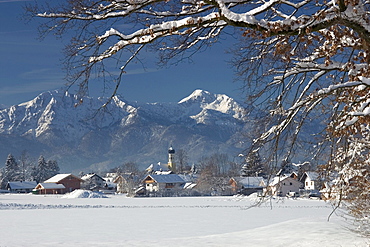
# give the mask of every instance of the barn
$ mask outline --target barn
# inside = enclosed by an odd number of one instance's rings
[[[43,182],[46,183],[62,184],[65,188],[64,193],[71,192],[74,190],[82,188],[81,187],[81,182],[83,182],[83,180],[76,176],[72,174],[58,174],[54,176]]]

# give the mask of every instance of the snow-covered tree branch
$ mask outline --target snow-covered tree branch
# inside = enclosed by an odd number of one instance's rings
[[[314,64],[317,59],[325,59],[323,65],[328,66],[332,61],[326,59],[328,55],[340,55],[337,50],[355,46],[365,51],[369,50],[370,36],[367,3],[354,1],[348,3],[343,7],[342,2],[318,3],[311,1],[288,1],[274,0],[261,2],[257,1],[227,1],[223,0],[209,1],[153,1],[140,0],[136,1],[67,1],[61,8],[36,8],[29,7],[29,11],[40,17],[51,18],[51,22],[45,24],[44,31],[54,31],[58,33],[71,28],[81,27],[79,35],[75,37],[70,48],[72,55],[81,56],[81,60],[77,59],[84,68],[88,68],[104,60],[115,56],[119,52],[123,52],[136,45],[147,44],[160,40],[159,48],[164,51],[185,50],[205,41],[216,38],[225,26],[245,27],[244,35],[265,38],[280,36],[271,44],[276,46],[273,52],[278,56],[289,49],[289,53],[284,54],[284,59],[296,61],[298,67],[315,70],[320,70],[320,64]],[[295,54],[301,45],[292,47],[288,37],[293,37],[306,48],[316,41],[322,41],[320,46],[308,57],[299,57]],[[353,54],[360,59],[365,59],[367,64],[370,59],[366,54]],[[349,65],[343,64],[341,69],[345,69]],[[302,12],[311,12],[308,16]],[[79,79],[83,74],[78,74]],[[173,38],[164,39],[169,36]]]
[[[75,31],[67,50],[69,56],[67,60],[70,82],[79,84],[82,93],[86,92],[90,79],[93,74],[103,77],[108,74],[115,75],[108,69],[113,63],[120,74],[114,79],[118,87],[125,68],[138,57],[144,47],[154,47],[160,54],[160,62],[165,63],[187,52],[191,54],[198,51],[200,47],[216,42],[220,35],[231,30],[240,37],[238,46],[234,49],[235,57],[233,61],[238,74],[245,82],[245,91],[251,103],[262,106],[270,112],[268,129],[255,139],[256,150],[267,142],[273,142],[273,152],[277,152],[283,145],[291,145],[290,151],[284,153],[286,161],[291,158],[300,130],[316,116],[325,127],[317,126],[317,133],[325,133],[324,138],[316,141],[320,144],[329,142],[330,151],[325,168],[333,173],[340,174],[337,186],[347,185],[356,176],[366,177],[369,172],[369,166],[363,156],[368,154],[370,150],[368,143],[363,141],[369,139],[370,101],[370,2],[366,0],[335,0],[331,1],[315,0],[202,0],[117,0],[113,1],[93,0],[70,0],[56,6],[30,6],[27,10],[35,16],[50,19],[41,28],[42,33],[53,32],[60,35],[69,30]],[[347,189],[359,201],[369,203],[368,195]],[[365,188],[369,188],[369,177],[359,180]]]

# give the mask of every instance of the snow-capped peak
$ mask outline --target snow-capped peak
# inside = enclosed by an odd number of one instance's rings
[[[196,89],[193,93],[178,102],[178,104],[182,104],[188,102],[197,102],[201,103],[201,102],[205,103],[206,102],[210,103],[210,102],[214,101],[215,97],[215,95],[207,91],[199,89]]]
[[[96,99],[88,97],[81,99],[82,105],[80,99],[74,95],[61,91],[54,91],[46,92],[42,93],[32,100],[0,111],[0,120],[1,124],[0,133],[4,133],[24,135],[30,133],[34,133],[35,137],[41,136],[52,129],[64,133],[65,137],[69,136],[72,139],[78,136],[82,136],[92,129],[108,127],[113,124],[118,123],[126,116],[135,109],[116,97],[103,110],[99,110],[107,99]],[[110,114],[105,114],[106,111]]]
[[[190,110],[190,115],[191,113],[193,119],[197,118],[197,116],[203,116],[207,115],[207,112],[211,111],[215,111],[224,114],[232,115],[234,118],[242,120],[245,112],[243,107],[233,99],[228,96],[224,94],[213,94],[207,91],[198,89],[191,94],[187,97],[179,101],[178,105],[182,106]]]

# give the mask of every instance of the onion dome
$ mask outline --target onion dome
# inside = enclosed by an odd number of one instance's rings
[[[175,152],[175,151],[171,145],[169,149],[168,150],[169,155],[170,154],[174,154]]]

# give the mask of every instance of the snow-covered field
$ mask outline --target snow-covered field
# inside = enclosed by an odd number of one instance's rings
[[[76,193],[65,196],[50,196],[23,194],[0,194],[0,246],[285,246],[318,246],[322,247],[331,246],[369,246],[369,241],[345,229],[346,223],[341,217],[334,215],[328,223],[327,218],[332,210],[331,206],[322,201],[303,199],[287,199],[281,200],[273,199],[258,207],[248,208],[256,200],[252,197],[192,197],[158,198],[128,198],[123,195],[110,195],[105,198],[100,198],[98,194]]]

